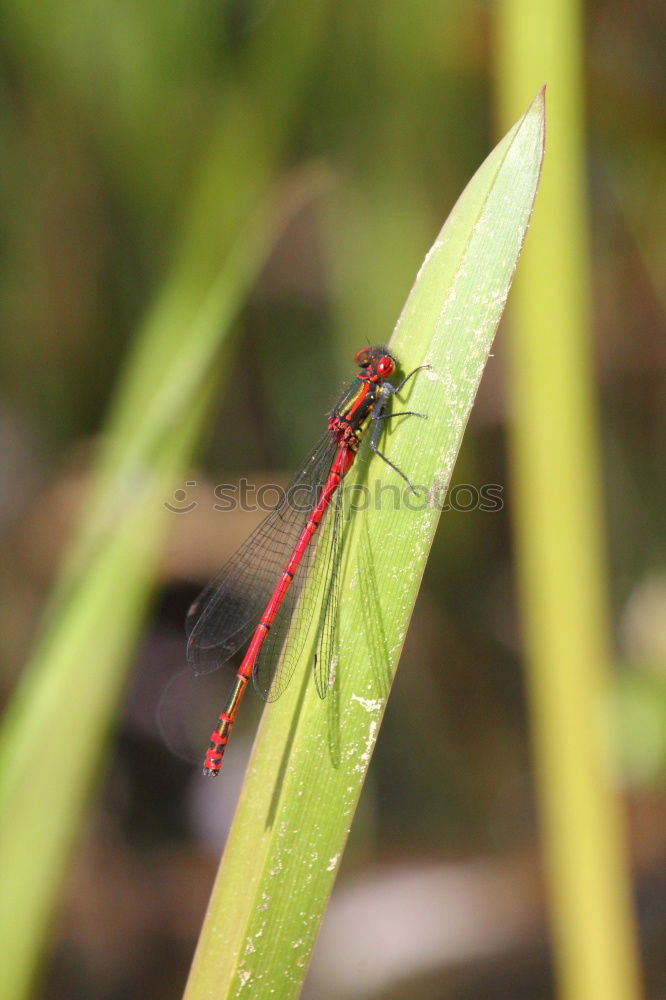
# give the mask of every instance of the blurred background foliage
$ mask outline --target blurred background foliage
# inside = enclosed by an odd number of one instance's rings
[[[261,705],[248,705],[239,721],[224,788],[202,787],[197,769],[169,753],[173,710],[169,680],[183,668],[183,618],[189,602],[253,523],[253,514],[215,512],[215,483],[283,481],[310,443],[358,345],[387,339],[425,252],[467,179],[493,144],[495,7],[456,0],[387,0],[381,5],[278,2],[101,2],[66,7],[48,2],[4,4],[0,92],[3,364],[0,433],[3,459],[0,630],[3,698],[8,698],[35,640],[48,593],[84,499],[111,401],[139,328],[173,272],[181,290],[203,287],[264,199],[282,191],[284,218],[269,258],[245,299],[226,356],[227,370],[198,459],[163,497],[174,506],[153,605],[132,664],[130,684],[62,893],[40,997],[179,997]],[[449,510],[439,532],[345,860],[304,995],[348,997],[547,998],[553,995],[529,754],[507,493],[503,340],[500,334],[454,474],[454,484],[499,484],[506,504],[500,512]],[[597,375],[624,788],[650,997],[666,990],[665,935],[666,591],[664,325],[666,258],[664,159],[664,12],[657,3],[590,2],[583,11],[595,366]],[[418,930],[388,962],[386,914],[399,911]],[[29,780],[49,781],[41,762]]]

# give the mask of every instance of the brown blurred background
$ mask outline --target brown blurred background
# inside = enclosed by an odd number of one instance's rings
[[[253,482],[284,482],[309,446],[358,345],[387,339],[425,253],[457,195],[496,140],[492,97],[493,7],[485,3],[384,1],[380,8],[345,1],[322,11],[311,59],[295,83],[291,41],[305,26],[268,0],[166,5],[138,0],[69,10],[52,4],[6,8],[0,112],[2,131],[2,319],[4,355],[0,417],[3,469],[0,499],[2,697],[8,698],[35,640],[48,593],[87,491],[107,411],[137,328],[155,298],[187,221],[189,198],[210,145],[226,123],[243,136],[246,103],[263,109],[249,162],[236,161],[208,180],[231,218],[255,177],[278,163],[294,203],[266,264],[243,304],[226,361],[230,365],[194,466],[163,500],[195,509],[173,513],[157,586],[90,813],[64,890],[40,997],[49,1000],[180,996],[261,707],[253,697],[239,719],[223,791],[200,782],[199,769],[169,750],[189,738],[176,730],[179,714],[198,720],[200,709],[173,679],[184,667],[183,621],[189,602],[254,523],[252,514],[215,512],[213,487],[245,476]],[[531,774],[515,591],[505,451],[504,339],[500,330],[452,482],[502,487],[502,511],[448,511],[441,523],[349,845],[304,991],[304,997],[439,998],[450,1000],[536,1000],[554,997]],[[666,806],[663,781],[666,758],[666,417],[664,311],[666,303],[664,10],[657,2],[611,2],[584,8],[588,180],[592,247],[594,331],[624,784],[649,997],[666,997]],[[289,108],[278,106],[291,85]]]

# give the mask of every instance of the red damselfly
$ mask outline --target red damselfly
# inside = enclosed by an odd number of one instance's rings
[[[317,630],[313,663],[316,690],[323,699],[330,685],[339,598],[342,513],[341,481],[353,464],[365,430],[372,425],[369,443],[371,451],[384,460],[415,491],[407,476],[377,448],[384,421],[399,416],[425,416],[412,411],[386,412],[390,400],[424,365],[411,371],[395,388],[389,381],[399,363],[385,346],[360,349],[354,360],[361,370],[331,410],[327,430],[280,501],[195,601],[187,615],[188,657],[197,674],[216,670],[249,640],[249,645],[236,674],[235,682],[211,738],[203,769],[205,775],[217,776],[241,698],[251,675],[257,692],[267,701],[274,701],[285,691],[317,612]],[[321,569],[308,587],[304,586],[315,557]]]

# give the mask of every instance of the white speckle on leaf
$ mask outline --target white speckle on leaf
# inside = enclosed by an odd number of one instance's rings
[[[374,699],[364,698],[352,693],[352,700],[360,704],[366,711],[371,712],[379,711],[382,706],[382,699]],[[369,688],[372,685],[368,685]]]
[[[359,756],[358,761],[354,769],[358,773],[364,773],[369,763],[372,749],[378,728],[378,721],[372,720],[369,725],[365,748],[363,752]]]

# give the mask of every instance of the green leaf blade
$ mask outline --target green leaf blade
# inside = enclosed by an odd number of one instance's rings
[[[288,692],[264,714],[225,855],[214,890],[186,992],[187,1000],[240,996],[249,989],[286,998],[298,995],[318,928],[337,871],[369,762],[440,512],[440,507],[521,249],[539,179],[544,139],[544,99],[541,91],[525,115],[489,156],[463,193],[425,261],[399,321],[391,346],[407,371],[425,361],[432,367],[411,379],[395,408],[427,413],[427,420],[404,418],[383,437],[382,450],[425,491],[414,502],[395,473],[364,449],[345,483],[345,491],[367,496],[372,510],[358,511],[348,524],[342,582],[339,663],[335,684],[325,700],[319,699],[310,678],[311,648],[306,653]],[[390,502],[391,486],[401,494],[397,511]],[[224,776],[211,794],[224,794]]]

